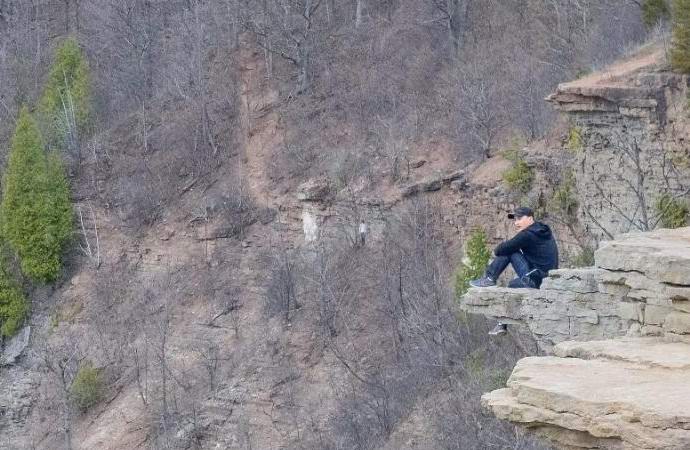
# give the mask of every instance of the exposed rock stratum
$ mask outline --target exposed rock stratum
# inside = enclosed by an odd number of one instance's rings
[[[554,442],[559,449],[690,449],[690,228],[643,233],[630,233],[604,244],[595,254],[595,266],[591,268],[557,270],[545,281],[542,290],[472,289],[463,300],[462,308],[470,312],[484,314],[528,329],[537,340],[542,350],[551,356],[525,358],[517,364],[505,388],[483,395],[483,405],[500,418],[523,425]]]

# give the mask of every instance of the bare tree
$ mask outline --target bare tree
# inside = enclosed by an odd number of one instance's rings
[[[441,15],[441,21],[445,23],[447,31],[449,43],[454,55],[462,45],[462,37],[465,30],[464,28],[467,23],[468,15],[468,10],[472,0],[429,0],[433,6]]]
[[[88,214],[85,218],[81,205],[77,205],[77,211],[79,219],[79,224],[82,240],[79,245],[81,250],[93,263],[97,270],[100,266],[102,261],[101,256],[100,242],[98,224],[97,218],[94,210],[90,202],[87,202]]]
[[[458,104],[460,120],[458,124],[458,132],[461,136],[466,135],[470,138],[468,144],[477,146],[482,155],[486,158],[491,157],[491,151],[499,134],[505,125],[505,118],[498,100],[501,91],[499,83],[501,79],[500,72],[497,67],[483,67],[475,64],[464,70],[460,70],[458,74]]]
[[[300,307],[297,297],[297,284],[298,262],[295,251],[288,248],[288,244],[282,237],[272,247],[268,256],[269,260],[269,268],[266,295],[265,299],[267,312],[270,314],[278,314],[282,316],[286,324],[290,323],[292,313]]]
[[[286,2],[279,0],[271,0],[260,4],[257,13],[250,21],[250,26],[253,32],[259,37],[258,42],[267,52],[278,55],[295,66],[297,73],[297,81],[296,90],[298,94],[308,91],[311,85],[312,60],[316,36],[318,32],[317,23],[318,17],[317,13],[323,0],[301,0],[294,2]]]
[[[70,388],[79,368],[79,364],[84,358],[81,348],[78,344],[75,336],[68,335],[56,343],[48,343],[45,338],[40,340],[41,345],[37,348],[43,367],[55,383],[56,392],[55,393],[61,421],[61,430],[66,450],[72,450],[72,421],[75,414],[75,409],[72,401]]]
[[[665,194],[674,199],[685,198],[690,192],[690,187],[685,180],[684,172],[676,165],[676,158],[670,146],[659,143],[654,144],[645,140],[644,136],[624,129],[606,136],[595,133],[590,139],[600,142],[612,151],[614,158],[610,161],[611,167],[598,167],[592,164],[589,168],[590,177],[605,212],[623,222],[621,229],[610,230],[603,220],[590,210],[585,211],[589,218],[611,239],[614,233],[634,229],[646,232],[657,227],[667,211],[657,208],[656,200]]]

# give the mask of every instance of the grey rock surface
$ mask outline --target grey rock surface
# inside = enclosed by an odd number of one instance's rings
[[[494,288],[471,289],[460,303],[464,311],[482,314],[529,329],[543,351],[554,356],[524,358],[518,362],[505,388],[484,395],[481,403],[498,417],[524,426],[552,442],[558,449],[626,449],[678,450],[690,448],[690,227],[678,229],[626,234],[604,244],[595,254],[595,268],[554,270],[538,290]]]
[[[690,168],[684,163],[673,166],[676,174],[669,184],[669,161],[686,159],[684,141],[688,138],[681,135],[673,122],[682,114],[688,89],[688,76],[667,72],[660,72],[654,67],[639,67],[632,69],[624,64],[621,71],[613,67],[599,76],[595,75],[561,85],[546,99],[567,116],[572,125],[565,149],[559,149],[571,153],[573,160],[570,165],[575,176],[581,221],[590,233],[606,239],[606,235],[655,228],[655,203],[662,192],[670,191],[674,195],[684,195],[690,176]],[[578,139],[571,139],[574,132]]]
[[[556,348],[557,357],[529,357],[518,362],[505,388],[484,395],[481,403],[500,418],[524,425],[551,440],[558,448],[603,449],[673,449],[680,450],[690,448],[690,345],[665,342],[654,338],[625,338],[616,340],[559,344]]]
[[[297,199],[301,201],[308,201],[312,202],[327,201],[331,193],[331,186],[328,180],[324,178],[314,178],[316,179],[311,179],[301,184],[297,190]]]
[[[539,290],[495,288],[472,289],[461,299],[461,308],[466,312],[485,315],[507,323],[522,324],[529,328],[542,350],[550,352],[554,345],[567,340],[587,341],[626,336],[663,335],[672,340],[690,334],[690,227],[673,230],[659,230],[647,233],[629,233],[604,244],[595,254],[595,267],[580,269],[564,269],[552,271]]]
[[[10,339],[0,355],[0,366],[14,364],[29,344],[31,328],[30,326],[24,326],[14,337]]]

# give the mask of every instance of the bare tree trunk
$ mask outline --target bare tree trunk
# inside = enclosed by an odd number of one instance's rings
[[[80,12],[81,10],[81,4],[82,0],[73,0],[74,2],[74,18],[75,30],[78,34],[81,30],[81,24],[80,26],[81,18]]]
[[[226,5],[228,20],[230,43],[233,49],[237,48],[239,44],[240,11],[239,0],[227,0]]]
[[[64,6],[64,12],[65,28],[65,32],[67,35],[70,31],[70,18],[71,0],[63,0]]]
[[[357,30],[360,26],[362,22],[362,18],[364,5],[364,0],[356,0],[355,19],[355,27]]]
[[[467,22],[468,4],[470,0],[447,0],[448,16],[448,30],[451,47],[455,53],[460,49],[462,42],[462,35],[464,32],[464,28]]]
[[[301,44],[299,48],[298,65],[298,93],[303,93],[307,91],[310,86],[309,71],[309,65],[310,51],[307,47],[308,45],[306,42]]]

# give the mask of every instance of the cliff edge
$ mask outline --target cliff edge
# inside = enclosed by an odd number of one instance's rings
[[[505,388],[484,395],[481,402],[498,417],[523,425],[554,442],[559,449],[690,449],[690,227],[679,229],[627,234],[604,244],[595,254],[595,267],[581,269],[566,269],[554,271],[539,290],[514,290],[498,288],[473,289],[463,298],[461,308],[468,312],[483,314],[528,329],[548,356],[525,358],[517,364]]]

